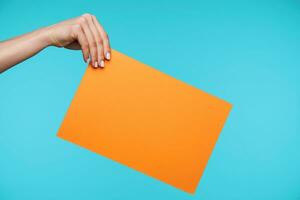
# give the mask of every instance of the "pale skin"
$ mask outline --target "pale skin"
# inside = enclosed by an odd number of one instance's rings
[[[90,14],[84,14],[82,16],[61,22],[57,24],[34,31],[0,43],[0,73],[33,56],[45,48],[51,46],[62,47],[74,50],[81,50],[84,61],[89,63],[96,68],[102,68],[105,66],[105,62],[111,59],[111,50],[109,40],[107,34],[95,16]]]

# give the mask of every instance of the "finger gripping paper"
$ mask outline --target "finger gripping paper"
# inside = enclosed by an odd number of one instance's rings
[[[58,132],[59,137],[132,168],[147,175],[190,193],[195,191],[223,126],[231,108],[230,104],[220,99],[165,74],[118,52],[113,50],[111,62],[106,63],[105,69],[95,69],[88,67],[68,111]]]

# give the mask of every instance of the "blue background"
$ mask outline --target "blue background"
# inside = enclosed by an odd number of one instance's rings
[[[2,40],[88,12],[98,17],[110,36],[113,48],[188,83],[233,103],[234,107],[218,141],[195,195],[190,195],[119,164],[55,137],[56,133],[84,73],[86,66],[79,51],[71,51],[50,47],[35,57],[0,75],[0,200],[53,200],[70,199],[74,200],[91,199],[154,200],[169,199],[173,200],[256,199],[271,199],[300,200],[300,25],[300,2],[295,0],[245,1],[237,0],[185,1],[115,1],[111,0],[101,1],[74,0],[30,1],[0,0],[0,40]]]

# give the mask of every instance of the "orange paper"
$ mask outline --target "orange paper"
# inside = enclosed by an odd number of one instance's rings
[[[113,50],[111,62],[106,63],[105,69],[95,69],[88,67],[59,131],[57,136],[130,167],[143,173],[190,193],[194,192],[211,154],[215,144],[231,108],[230,104],[152,68],[118,52]]]

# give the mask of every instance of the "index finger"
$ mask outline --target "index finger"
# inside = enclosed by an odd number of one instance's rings
[[[103,40],[104,51],[105,57],[108,60],[110,60],[111,56],[111,51],[109,39],[107,33],[105,32],[103,27],[99,22],[95,16],[92,16],[93,22],[95,25]]]

